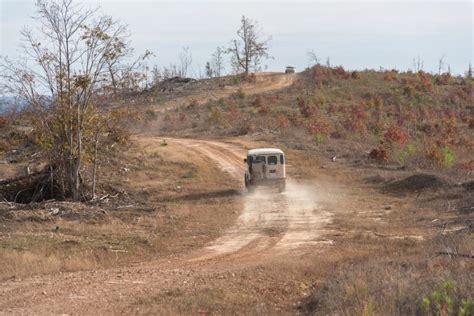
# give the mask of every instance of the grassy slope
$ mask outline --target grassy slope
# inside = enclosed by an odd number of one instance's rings
[[[372,151],[371,156],[376,163],[402,165],[410,169],[443,170],[451,174],[463,175],[474,171],[474,157],[473,84],[472,80],[445,75],[435,76],[424,73],[398,73],[394,71],[381,72],[369,71],[347,73],[341,67],[331,68],[316,66],[298,75],[296,83],[289,88],[275,92],[248,97],[242,92],[237,92],[229,98],[211,101],[203,106],[191,103],[187,106],[167,113],[162,119],[162,130],[167,133],[217,135],[261,134],[276,135],[275,140],[283,142],[292,142],[294,146],[317,145],[321,148],[334,147],[340,148],[338,155],[346,153],[366,159]]]

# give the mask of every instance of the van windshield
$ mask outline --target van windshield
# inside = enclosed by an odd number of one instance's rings
[[[278,159],[277,156],[268,156],[268,164],[271,165],[276,165],[278,163]]]

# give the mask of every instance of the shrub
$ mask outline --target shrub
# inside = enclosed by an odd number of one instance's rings
[[[147,111],[146,109],[145,116],[145,120],[147,121],[151,121],[156,120],[158,116],[157,115],[155,111],[150,109],[148,109]]]
[[[346,72],[345,70],[342,66],[338,66],[333,69],[333,73],[339,76],[343,76],[342,77],[346,76]]]
[[[379,163],[387,163],[389,158],[387,150],[383,146],[379,146],[379,147],[374,149],[370,151],[369,156],[369,158],[375,160]]]
[[[324,135],[321,133],[316,133],[313,138],[314,142],[318,145],[323,144],[325,141],[325,135]]]
[[[448,168],[452,167],[454,165],[455,159],[455,155],[451,148],[446,145],[442,149],[443,165]]]
[[[241,79],[240,76],[235,75],[237,76],[232,76],[231,79],[230,83],[232,84],[230,85],[239,85],[241,83]]]
[[[255,107],[261,107],[264,103],[263,97],[260,95],[256,95],[255,99],[253,100],[252,105]]]
[[[384,81],[388,81],[388,82],[392,81],[396,81],[397,79],[397,74],[392,71],[388,72],[387,71],[384,75]]]
[[[407,144],[404,149],[400,152],[399,156],[399,160],[402,162],[403,162],[408,158],[413,156],[416,154],[417,150],[416,146],[413,144]]]
[[[241,121],[237,130],[239,136],[240,135],[247,135],[252,129],[252,127],[250,121],[247,119],[245,119]]]
[[[190,109],[192,109],[197,108],[197,107],[199,104],[197,100],[195,99],[194,99],[188,104],[187,108]]]
[[[244,99],[246,97],[245,93],[242,88],[239,88],[237,92],[237,97],[240,99]]]
[[[360,79],[360,73],[357,71],[353,71],[351,74],[351,78],[354,79]]]
[[[277,126],[281,129],[286,129],[290,127],[290,122],[287,116],[281,113],[277,115]]]
[[[222,112],[219,108],[214,106],[215,107],[212,107],[208,118],[210,123],[215,124],[220,124],[222,121]]]
[[[440,85],[448,85],[451,77],[452,76],[448,73],[444,73],[446,74],[437,75],[434,80],[435,84]]]
[[[306,118],[310,118],[311,117],[315,114],[317,110],[315,106],[312,104],[311,104],[305,99],[301,97],[298,97],[297,100],[298,107],[302,116]]]
[[[422,306],[425,313],[433,315],[444,315],[448,316],[453,315],[464,316],[471,315],[473,302],[470,298],[462,299],[457,299],[455,292],[455,283],[448,281],[445,282],[429,296],[423,297],[422,302]]]
[[[470,172],[474,172],[474,160],[470,160],[468,161],[464,161],[459,163],[458,166],[460,169],[465,170]]]
[[[5,117],[1,116],[0,117],[0,129],[2,129],[8,126],[8,121]]]
[[[230,109],[229,110],[227,113],[227,117],[229,122],[236,122],[240,119],[241,115],[241,113],[239,109],[234,107]]]
[[[407,143],[409,139],[409,135],[408,134],[405,130],[400,127],[396,125],[392,125],[391,128],[390,126],[384,135],[385,142],[386,141],[391,144],[395,143],[398,144],[403,145]]]
[[[412,85],[408,84],[403,87],[403,94],[409,97],[413,97],[416,93],[416,88]]]
[[[438,165],[443,166],[447,168],[449,168],[453,166],[455,161],[455,155],[451,148],[446,145],[444,146],[434,146],[429,150],[427,155],[427,159],[432,161]]]

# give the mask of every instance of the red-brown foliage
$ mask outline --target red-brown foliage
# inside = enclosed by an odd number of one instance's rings
[[[464,161],[459,163],[458,166],[459,168],[470,172],[474,172],[474,160],[470,160],[468,161]]]
[[[287,116],[281,113],[277,115],[277,124],[280,130],[281,129],[286,129],[290,127],[290,121]]]
[[[318,133],[324,135],[330,135],[333,129],[330,121],[324,117],[319,117],[312,120],[306,125],[306,129],[307,129],[309,133],[313,135]]]
[[[344,76],[346,75],[346,71],[345,70],[342,66],[338,66],[333,69],[333,73],[337,75],[345,77]]]
[[[311,103],[305,99],[301,97],[298,97],[297,100],[297,104],[299,109],[302,116],[306,118],[310,118],[310,117],[314,116],[317,111],[317,108]]]
[[[379,163],[387,163],[389,158],[387,150],[383,147],[381,146],[379,147],[374,149],[370,151],[369,156],[370,159],[374,159],[375,160]]]
[[[470,129],[474,129],[474,118],[470,118],[468,126]]]
[[[8,121],[5,117],[1,116],[0,117],[0,128],[4,128],[8,125]]]
[[[351,78],[354,79],[360,79],[360,73],[357,71],[353,71],[351,74]]]
[[[384,139],[389,143],[394,143],[402,145],[408,143],[409,139],[409,136],[407,132],[402,128],[396,125],[393,125],[389,127],[384,135]]]

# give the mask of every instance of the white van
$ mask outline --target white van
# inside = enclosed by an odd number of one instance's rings
[[[250,192],[257,186],[266,186],[277,187],[281,193],[286,190],[286,184],[285,156],[282,150],[274,148],[261,148],[257,149],[252,149],[247,151],[247,157],[244,161],[246,165],[244,178],[246,187]]]

